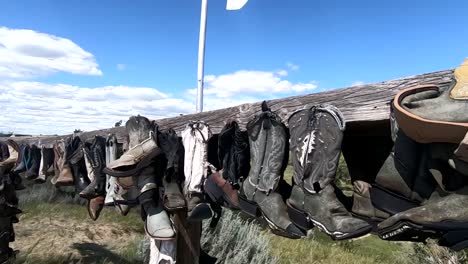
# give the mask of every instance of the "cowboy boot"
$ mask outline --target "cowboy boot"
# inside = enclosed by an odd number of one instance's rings
[[[364,235],[371,231],[371,225],[360,219],[353,217],[337,197],[335,193],[334,181],[341,151],[341,144],[345,127],[344,119],[340,111],[332,106],[320,106],[294,112],[289,119],[289,124],[292,160],[294,168],[294,184],[291,196],[287,201],[290,215],[295,223],[305,229],[310,228],[315,225],[336,240],[348,239]]]
[[[105,195],[105,175],[102,171],[106,164],[105,163],[105,138],[100,136],[96,136],[91,144],[87,143],[83,148],[86,167],[87,168],[88,176],[91,182],[79,195],[81,197],[89,200],[90,199]]]
[[[11,232],[12,232],[11,227],[11,217],[0,217],[0,262],[1,264],[8,263],[14,263],[14,259],[15,255],[13,250],[9,247],[10,240],[12,235]]]
[[[106,165],[115,160],[118,158],[117,139],[115,135],[113,134],[109,134],[106,140],[106,155],[105,153],[106,161]],[[109,175],[106,175],[106,190],[105,205],[114,205],[115,187],[115,182],[116,178]]]
[[[25,178],[29,180],[32,180],[38,177],[41,158],[41,151],[36,145],[32,145],[30,149],[30,152],[31,162],[30,166],[27,166],[27,169],[24,174]]]
[[[72,138],[70,137],[66,139],[66,140],[63,144],[64,149],[63,150],[63,156],[61,160],[61,165],[59,162],[58,166],[60,170],[60,171],[57,178],[55,182],[55,186],[58,187],[69,186],[73,186],[74,184],[74,179],[71,166],[70,167],[69,158],[73,151],[72,142]],[[57,147],[59,148],[55,151],[60,153],[59,147]]]
[[[184,192],[188,200],[187,203],[187,221],[199,221],[210,218],[213,214],[210,206],[205,200],[202,188],[207,175],[208,168],[207,157],[208,140],[211,136],[211,132],[208,125],[203,122],[200,121],[196,122],[190,122],[182,133],[182,140],[185,152],[184,157],[184,173],[185,177],[184,188]]]
[[[54,186],[56,183],[63,166],[64,153],[65,149],[65,145],[63,140],[59,140],[61,141],[57,141],[53,144],[54,160],[53,167],[54,171],[53,176],[50,181]]]
[[[155,157],[162,153],[157,144],[156,139],[155,130],[157,133],[157,127],[155,127],[155,123],[150,123],[147,118],[139,116],[133,116],[126,122],[126,129],[129,134],[136,134],[143,139],[137,143],[132,141],[132,138],[130,138],[129,146],[133,146],[126,150],[121,157],[107,165],[104,169],[105,173],[115,177],[127,177],[137,175],[141,170],[150,165]],[[148,133],[142,136],[143,131]],[[144,128],[146,126],[150,126],[152,127]]]
[[[396,214],[382,222],[378,226],[378,231],[379,235],[382,239],[389,240],[419,241],[424,241],[428,238],[439,239],[439,245],[450,247],[454,250],[460,250],[468,247],[468,210],[462,209],[468,202],[468,196],[465,190],[465,194],[458,194],[454,193],[440,198],[427,201],[424,205],[407,210]]]
[[[164,208],[169,212],[175,212],[187,209],[186,208],[186,202],[181,190],[180,184],[183,179],[183,166],[184,150],[182,142],[179,139],[176,133],[173,129],[169,129],[168,131],[159,133],[158,136],[158,142],[163,154],[164,154],[165,160],[161,165],[165,165],[164,173],[163,186],[164,187],[163,202]]]
[[[73,136],[71,142],[68,146],[69,149],[67,151],[66,159],[70,165],[72,172],[74,185],[77,192],[81,192],[86,188],[89,183],[87,176],[86,166],[85,164],[83,148],[83,143],[78,136]]]
[[[20,149],[18,157],[18,161],[14,168],[13,167],[12,172],[18,174],[25,171],[26,169],[24,158],[26,150],[27,149],[29,149],[29,146],[24,144],[23,143],[20,147]]]
[[[124,216],[128,214],[131,208],[130,205],[121,202],[126,200],[123,196],[127,194],[128,190],[124,189],[123,184],[118,184],[118,179],[107,174],[106,177],[106,194],[104,202],[104,205],[109,206],[114,206],[115,204],[117,210]],[[119,157],[120,153],[116,136],[113,134],[109,134],[106,140],[106,166],[117,159]],[[131,180],[132,182],[131,186],[129,186],[131,192],[136,193],[136,189],[133,185],[132,177],[127,177],[122,179],[121,177],[122,181],[126,181]],[[133,198],[136,195],[132,195]]]
[[[87,210],[90,217],[93,221],[96,221],[99,217],[102,210],[104,206],[104,196],[97,196],[97,197],[89,199],[87,205]]]
[[[19,148],[17,144],[12,140],[8,140],[6,145],[9,153],[9,157],[0,162],[0,192],[4,187],[5,189],[5,185],[10,183],[10,172],[17,162],[19,154],[18,152]]]
[[[225,207],[233,209],[239,209],[239,197],[238,199],[239,180],[247,177],[250,167],[250,155],[247,135],[241,132],[236,121],[228,121],[227,123],[218,136],[218,158],[222,168],[220,171],[210,174],[205,183],[205,190],[212,200]]]
[[[139,193],[138,189],[134,187],[134,182],[132,176],[138,175],[141,171],[152,163],[155,157],[157,157],[161,152],[157,144],[156,137],[157,131],[157,124],[148,120],[147,118],[140,116],[133,116],[126,122],[126,129],[129,135],[129,148],[125,151],[121,157],[107,165],[104,169],[104,172],[113,177],[117,177],[116,183],[114,202],[118,207],[122,214],[125,214],[129,208],[128,205],[132,205],[138,200],[136,200]]]
[[[449,143],[433,143],[424,145],[428,153],[424,168],[428,170],[436,183],[436,188],[425,200],[415,206],[398,212],[379,224],[378,229],[379,236],[384,239],[389,240],[397,240],[424,241],[429,237],[439,239],[439,243],[457,250],[468,246],[468,213],[464,210],[460,210],[455,208],[463,208],[463,204],[468,203],[468,175],[461,170],[452,169],[447,160],[452,156],[458,145]],[[422,185],[418,182],[417,186]]]
[[[171,240],[175,238],[175,233],[168,215],[159,201],[158,203],[158,193],[157,186],[155,182],[155,172],[154,167],[150,166],[146,168],[136,177],[137,181],[137,186],[140,191],[138,199],[145,217],[145,231],[150,237],[159,240]]]
[[[305,236],[305,233],[292,223],[288,215],[286,205],[282,197],[278,192],[278,185],[283,176],[284,171],[287,165],[288,148],[287,147],[288,141],[286,128],[279,117],[269,109],[264,101],[262,104],[262,113],[256,117],[247,124],[247,130],[250,144],[251,168],[248,176],[243,183],[240,195],[240,208],[245,212],[255,217],[259,211],[273,233],[282,236],[295,239]]]
[[[138,199],[142,209],[142,215],[144,215],[145,227],[146,233],[152,238],[160,240],[171,240],[175,238],[175,233],[169,218],[161,203],[158,200],[158,191],[156,181],[156,172],[154,166],[150,162],[150,165],[143,168],[135,177],[136,186],[140,193]],[[148,140],[147,136],[149,132],[157,132],[157,126],[154,122],[150,122],[146,117],[136,116],[138,117],[132,117],[127,121],[126,126],[129,137],[129,146],[130,150],[136,146],[141,146],[142,143]],[[156,142],[155,138],[150,139]]]
[[[41,159],[39,169],[39,173],[38,177],[33,180],[37,183],[44,183],[49,175],[51,174],[51,167],[53,170],[54,154],[53,149],[42,147],[41,150]]]
[[[9,156],[8,148],[7,144],[6,144],[2,142],[0,142],[0,161],[6,160]]]

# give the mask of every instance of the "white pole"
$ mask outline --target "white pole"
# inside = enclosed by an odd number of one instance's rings
[[[205,40],[206,32],[207,10],[207,0],[202,0],[201,12],[200,23],[199,44],[198,61],[198,72],[197,76],[198,80],[197,96],[197,100],[196,111],[201,113],[203,110],[203,86],[204,70]]]

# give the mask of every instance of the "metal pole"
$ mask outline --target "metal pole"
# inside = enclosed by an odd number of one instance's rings
[[[200,25],[199,41],[198,62],[198,71],[197,75],[198,81],[197,95],[197,99],[196,112],[203,112],[203,86],[204,70],[205,40],[206,32],[207,10],[207,4],[208,0],[202,0],[201,10]]]

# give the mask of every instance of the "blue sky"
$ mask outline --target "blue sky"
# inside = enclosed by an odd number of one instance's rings
[[[0,59],[0,109],[16,111],[18,116],[0,117],[0,130],[13,130],[24,133],[31,129],[31,122],[37,126],[31,133],[65,133],[76,127],[87,130],[111,126],[115,121],[139,113],[155,118],[193,112],[195,101],[192,89],[196,87],[196,80],[200,0],[96,1],[33,1],[2,1],[0,12],[0,25],[3,29],[3,39],[0,33],[0,55],[11,59]],[[374,1],[250,0],[240,11],[225,11],[225,0],[209,0],[205,74],[207,81],[206,110],[230,105],[351,86],[356,83],[370,83],[456,67],[468,56],[468,31],[466,24],[467,1]],[[121,106],[110,111],[112,101]],[[29,56],[46,60],[36,62]]]

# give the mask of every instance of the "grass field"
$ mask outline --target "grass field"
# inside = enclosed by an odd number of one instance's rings
[[[57,192],[53,186],[47,184],[30,186],[26,191],[20,192],[20,203],[24,212],[20,217],[20,223],[15,225],[16,241],[12,246],[20,252],[16,263],[144,263],[148,244],[145,242],[143,226],[139,213],[135,209],[128,216],[122,216],[111,208],[106,208],[96,222],[89,219],[83,200],[73,196]],[[403,264],[412,263],[449,264],[468,263],[466,252],[454,252],[438,246],[433,241],[425,245],[405,242],[392,242],[384,241],[373,235],[350,241],[338,242],[331,240],[328,236],[316,229],[310,230],[307,238],[296,240],[287,239],[273,235],[261,221],[245,217],[242,213],[223,210],[223,217],[215,229],[209,228],[209,221],[204,222],[202,241],[202,248],[219,263],[234,264],[247,263],[264,264],[311,263],[336,264],[341,263],[358,264],[362,263]],[[345,164],[341,163],[338,173],[337,185],[348,193],[352,191]],[[289,166],[285,174],[285,179],[290,182],[292,177],[292,170]]]

